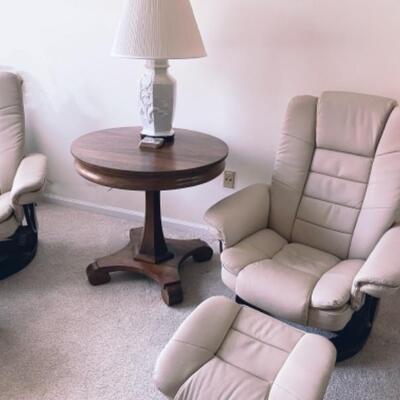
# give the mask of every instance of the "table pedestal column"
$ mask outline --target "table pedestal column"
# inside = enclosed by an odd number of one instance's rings
[[[174,257],[174,256],[168,249],[165,240],[162,227],[160,204],[160,191],[146,191],[145,221],[141,243],[139,251],[135,256],[135,260],[159,264],[158,263],[165,261]]]
[[[89,282],[93,285],[105,284],[111,280],[110,272],[125,271],[141,273],[158,282],[162,289],[162,297],[167,305],[179,304],[183,299],[183,295],[180,281],[179,270],[180,265],[191,256],[197,262],[208,261],[212,256],[213,252],[206,242],[198,239],[192,240],[165,239],[162,228],[160,205],[160,191],[147,191],[146,195],[145,228],[130,229],[130,241],[127,246],[113,254],[98,259],[87,267],[87,274]]]

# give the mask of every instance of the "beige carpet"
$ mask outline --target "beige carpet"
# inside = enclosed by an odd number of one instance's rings
[[[221,284],[217,254],[211,262],[201,264],[187,263],[182,272],[185,300],[181,305],[169,308],[162,303],[158,287],[147,279],[129,274],[114,274],[111,283],[100,287],[91,287],[86,281],[85,268],[94,258],[117,249],[126,242],[128,229],[135,224],[129,221],[52,205],[42,205],[39,210],[40,222],[40,246],[37,257],[27,269],[0,283],[0,400],[145,400],[162,399],[152,384],[151,375],[156,357],[173,332],[194,307],[210,295],[233,295]],[[373,334],[365,350],[351,360],[338,365],[330,385],[326,400],[400,400],[400,295],[382,303]],[[168,228],[167,234],[191,237],[195,233]]]

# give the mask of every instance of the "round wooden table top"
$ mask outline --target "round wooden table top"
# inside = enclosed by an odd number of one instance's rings
[[[124,127],[98,131],[83,135],[74,141],[71,148],[71,152],[75,159],[75,167],[80,175],[91,181],[108,187],[131,190],[144,190],[149,191],[168,190],[194,186],[211,180],[220,174],[225,169],[225,161],[229,151],[228,146],[221,140],[213,136],[193,131],[181,129],[175,129],[175,138],[173,142],[166,143],[160,149],[141,149],[139,146],[141,127]]]

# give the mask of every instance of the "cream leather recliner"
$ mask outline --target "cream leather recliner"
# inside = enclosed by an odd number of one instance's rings
[[[362,348],[370,332],[378,298],[396,292],[400,285],[400,226],[396,224],[400,203],[400,109],[392,99],[374,96],[341,92],[324,92],[321,97],[303,96],[294,98],[289,105],[276,158],[271,185],[256,184],[239,191],[211,207],[205,215],[205,220],[223,244],[221,257],[223,282],[236,293],[238,302],[247,303],[272,315],[298,323],[339,333],[333,340],[342,359],[352,355]]]
[[[24,139],[25,133],[23,100],[21,86],[22,82],[17,75],[7,72],[0,72],[0,280],[21,269],[29,263],[35,255],[37,246],[37,228],[34,204],[45,184],[46,157],[40,154],[24,155]]]

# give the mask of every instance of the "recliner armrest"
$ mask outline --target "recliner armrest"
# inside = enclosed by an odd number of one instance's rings
[[[234,245],[244,238],[262,229],[267,228],[269,215],[270,201],[269,185],[265,184],[254,184],[243,189],[218,202],[207,211],[204,217],[205,222],[209,225],[218,238],[224,242],[225,247],[230,247]]]
[[[46,168],[47,160],[45,156],[38,153],[27,155],[21,162],[16,173],[11,191],[11,201],[13,205],[23,205],[35,202],[44,187],[46,176]]]
[[[379,298],[385,295],[392,294],[400,288],[400,260],[399,256],[400,242],[400,225],[396,225],[385,233],[379,241],[362,267],[354,279],[352,293],[355,298],[359,297],[361,291],[361,294],[367,294]]]

